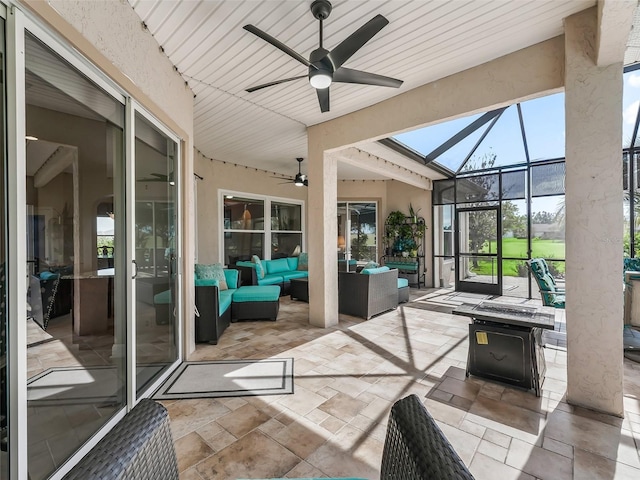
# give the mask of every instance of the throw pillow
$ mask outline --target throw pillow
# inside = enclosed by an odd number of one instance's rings
[[[228,288],[222,265],[218,263],[210,265],[198,264],[195,265],[195,274],[197,279],[214,279],[219,281],[219,290],[227,290]]]
[[[297,269],[300,271],[308,271],[308,253],[304,252],[303,252],[299,254],[298,267]]]
[[[300,255],[301,251],[300,245],[296,245],[295,249],[293,251],[290,256],[291,257],[297,257]]]
[[[370,261],[362,268],[367,269],[369,269],[376,268],[380,266],[377,262],[371,261]]]
[[[251,260],[255,265],[256,272],[258,279],[263,279],[265,276],[265,272],[264,267],[260,259],[257,255],[253,255]]]
[[[226,269],[225,268],[224,273],[226,280],[227,285],[229,289],[237,289],[238,287],[238,283],[239,271],[234,269]]]

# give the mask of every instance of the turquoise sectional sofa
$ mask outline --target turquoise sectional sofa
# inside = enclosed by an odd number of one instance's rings
[[[290,279],[295,278],[304,278],[308,277],[308,270],[298,270],[299,257],[288,257],[272,260],[261,260],[264,271],[264,276],[260,278],[256,270],[256,264],[250,261],[241,261],[230,267],[236,269],[240,272],[240,276],[243,285],[276,285],[280,286],[282,296],[289,294]]]
[[[238,269],[224,269],[224,274],[228,289],[220,290],[218,280],[212,280],[195,278],[196,329],[195,342],[207,342],[215,345],[230,323],[239,320],[248,320],[267,319],[275,321],[279,310],[279,302],[280,290],[276,285],[259,289],[251,286],[241,286]]]

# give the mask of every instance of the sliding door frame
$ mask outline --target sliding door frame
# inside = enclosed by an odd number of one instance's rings
[[[125,272],[126,282],[116,282],[116,298],[127,302],[116,302],[116,311],[125,318],[126,351],[127,355],[126,378],[127,394],[125,407],[116,413],[84,444],[77,450],[51,475],[50,479],[60,479],[110,431],[139,400],[151,392],[173,372],[183,358],[182,271],[182,187],[180,177],[183,141],[134,100],[130,95],[63,39],[51,32],[46,25],[30,12],[19,8],[12,0],[0,0],[0,16],[6,20],[6,59],[7,205],[7,230],[14,234],[7,237],[7,366],[9,449],[9,479],[14,480],[28,478],[27,354],[26,340],[25,303],[27,289],[24,274],[27,258],[26,241],[26,141],[25,39],[27,30],[109,95],[125,106],[125,124],[124,128],[125,148],[123,165],[114,166],[114,194],[124,197],[119,223],[125,245],[119,251],[115,266]],[[176,178],[177,197],[176,204],[177,303],[176,311],[177,359],[140,397],[136,397],[135,378],[135,294],[132,261],[134,257],[133,229],[135,202],[135,115],[137,111],[177,143]]]

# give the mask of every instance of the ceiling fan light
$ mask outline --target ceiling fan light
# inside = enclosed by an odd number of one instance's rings
[[[295,186],[299,187],[304,186],[304,181],[302,180],[297,179],[294,183]]]
[[[331,85],[332,81],[332,75],[327,71],[318,69],[310,72],[309,76],[309,80],[312,87],[316,89],[323,89],[327,88]]]

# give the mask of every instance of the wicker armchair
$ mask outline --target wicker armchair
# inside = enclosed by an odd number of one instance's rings
[[[196,326],[195,333],[195,339],[196,343],[207,342],[211,344],[217,344],[222,334],[231,322],[231,307],[227,308],[221,316],[219,312],[220,308],[219,292],[217,286],[195,286],[195,303],[197,310],[195,322]]]
[[[356,316],[367,319],[373,316],[396,308],[398,304],[398,288],[397,284],[398,270],[392,269],[387,271],[368,275],[351,272],[338,272],[339,306],[339,312],[345,314]]]
[[[426,480],[430,479],[447,480],[473,480],[474,478],[417,396],[412,394],[396,402],[391,409],[383,453],[380,480]]]
[[[179,480],[176,455],[170,428],[169,416],[166,409],[161,404],[149,399],[143,399],[101,440],[89,452],[63,479],[68,480]]]

